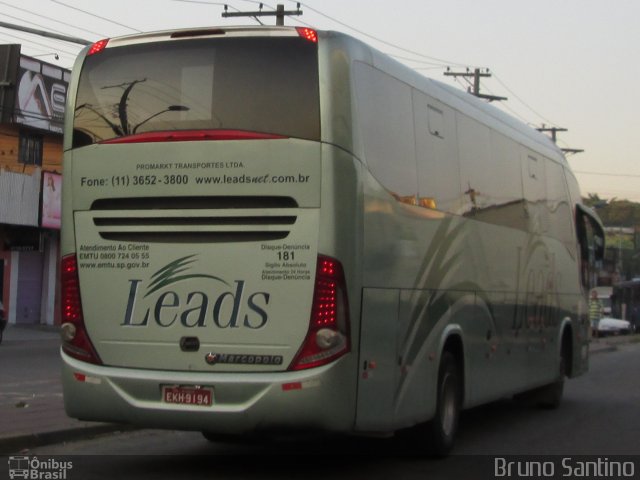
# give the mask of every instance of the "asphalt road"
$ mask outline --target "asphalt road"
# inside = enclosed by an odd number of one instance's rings
[[[640,455],[640,343],[619,346],[617,351],[599,353],[591,357],[591,371],[585,376],[566,382],[564,402],[558,410],[541,410],[509,399],[465,412],[454,457],[439,461],[411,457],[396,441],[385,439],[341,438],[278,440],[248,445],[208,443],[199,433],[147,430],[103,436],[95,439],[59,445],[44,446],[24,453],[44,458],[48,455],[73,455],[84,478],[147,478],[181,478],[184,472],[191,472],[189,478],[292,478],[289,474],[305,472],[305,477],[324,477],[331,471],[330,478],[494,478],[488,473],[497,457],[516,455],[556,455],[564,457],[584,455],[613,459],[617,455]],[[636,457],[636,474],[640,474],[640,457]],[[245,454],[256,455],[256,460],[245,460]],[[77,457],[77,455],[99,455],[103,457]],[[314,469],[307,469],[306,465],[314,465]]]

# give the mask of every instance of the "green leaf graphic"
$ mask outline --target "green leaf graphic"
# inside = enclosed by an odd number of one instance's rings
[[[179,275],[184,272],[188,271],[195,262],[196,255],[190,255],[175,260],[162,268],[152,275],[152,281],[149,286],[145,298],[160,289],[172,284],[185,280],[196,278],[204,278],[218,281],[228,286],[229,284],[224,280],[213,275],[201,274]]]

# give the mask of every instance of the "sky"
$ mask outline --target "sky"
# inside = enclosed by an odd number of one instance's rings
[[[448,66],[454,71],[478,68],[489,69],[493,76],[481,80],[481,92],[509,98],[495,105],[535,128],[543,125],[569,129],[558,134],[558,143],[561,148],[584,149],[583,153],[569,154],[567,158],[579,181],[583,195],[592,193],[606,199],[625,199],[640,202],[640,88],[634,85],[640,78],[640,0],[306,0],[301,3],[302,16],[286,18],[285,25],[309,25],[322,30],[337,30],[357,37],[430,77],[466,90],[463,79],[443,76]],[[0,0],[0,21],[82,38],[91,41],[139,32],[198,26],[258,24],[251,18],[221,18],[226,3],[231,11],[256,11],[261,2],[252,0],[209,1],[197,0]],[[23,53],[70,69],[81,46],[0,27],[0,43],[21,43]],[[296,10],[296,2],[285,0],[263,2],[265,10],[273,10],[279,2],[288,10]],[[274,18],[262,17],[263,23],[274,24]]]

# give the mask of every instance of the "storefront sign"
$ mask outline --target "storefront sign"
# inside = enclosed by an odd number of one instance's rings
[[[70,77],[70,71],[21,55],[18,77],[17,94],[15,109],[15,122],[34,128],[62,134],[66,99]]]
[[[43,171],[42,176],[43,180],[42,193],[41,224],[42,228],[60,229],[61,221],[61,197],[62,175]]]

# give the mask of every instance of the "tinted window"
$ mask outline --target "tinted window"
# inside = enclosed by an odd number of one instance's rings
[[[558,239],[569,246],[573,243],[573,224],[571,215],[572,211],[567,192],[563,167],[560,165],[550,160],[546,160],[546,166],[547,200],[549,219],[549,232],[551,236]]]
[[[540,234],[548,233],[549,213],[547,206],[546,199],[547,195],[546,191],[545,162],[544,158],[525,150],[523,153],[523,162],[522,169],[523,187],[526,203],[527,218],[529,219],[529,231]]]
[[[374,177],[397,198],[406,201],[415,201],[417,190],[416,167],[412,94],[410,86],[382,72],[362,63],[355,63],[355,72],[359,119],[367,164]]]
[[[75,111],[74,130],[74,147],[123,136],[153,131],[214,129],[236,129],[316,140],[320,137],[317,49],[316,44],[294,37],[264,38],[266,37],[185,40],[109,48],[86,59],[81,73]]]
[[[460,187],[460,169],[458,159],[455,117],[455,112],[440,102],[420,92],[414,90],[414,101],[415,137],[419,191],[418,203],[422,206],[456,214],[461,213],[462,195]]]

